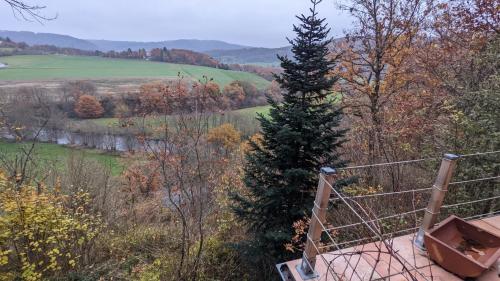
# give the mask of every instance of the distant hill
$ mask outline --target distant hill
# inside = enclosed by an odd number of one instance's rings
[[[92,43],[88,41],[65,35],[56,34],[48,33],[37,33],[25,31],[10,31],[0,30],[0,37],[8,37],[12,40],[16,42],[24,42],[30,45],[53,45],[58,47],[67,48],[72,48],[91,51],[99,49],[98,47]]]
[[[285,46],[287,47],[275,48],[258,48],[252,47],[233,50],[212,50],[204,52],[220,62],[227,64],[263,64],[277,66],[281,62],[277,59],[277,55],[284,56],[293,57],[293,54],[291,50],[291,46]],[[334,45],[344,40],[344,38],[335,38],[330,46],[332,49]]]
[[[250,47],[217,40],[208,40],[186,39],[151,42],[123,41],[103,40],[81,39],[70,36],[50,33],[37,33],[26,31],[12,31],[0,30],[0,37],[8,37],[16,42],[24,42],[30,45],[53,45],[57,47],[73,48],[92,51],[97,50],[105,52],[113,50],[116,51],[124,51],[128,49],[136,50],[142,48],[149,50],[154,48],[181,49],[189,50],[199,52],[203,52],[216,49],[223,50],[231,50]]]
[[[129,48],[133,50],[144,49],[149,51],[154,48],[181,49],[204,53],[209,55],[220,62],[226,64],[253,64],[278,65],[277,55],[288,55],[290,58],[292,55],[290,46],[279,48],[264,48],[239,45],[217,40],[208,40],[186,39],[151,42],[124,41],[81,39],[65,35],[46,33],[37,33],[25,31],[4,31],[0,30],[0,37],[8,37],[16,42],[24,42],[30,45],[52,45],[63,48],[72,48],[90,51],[98,50],[103,52],[114,51],[120,52],[125,51]],[[338,38],[333,41],[338,41]]]
[[[165,47],[168,49],[182,49],[200,52],[204,52],[215,49],[226,50],[232,50],[246,48],[247,46],[238,45],[216,40],[208,40],[186,39],[152,42],[123,41],[99,40],[92,40],[90,39],[87,41],[97,46],[100,51],[123,51],[129,48],[133,50],[144,48],[144,49],[149,50],[156,48],[161,48]]]
[[[219,49],[205,52],[217,60],[223,63],[230,64],[270,64],[272,65],[280,63],[279,62],[276,55],[285,55],[292,56],[291,49],[290,45],[289,47],[275,48],[245,48],[233,50],[223,50]]]

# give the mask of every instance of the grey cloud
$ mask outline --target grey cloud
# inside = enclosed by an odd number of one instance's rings
[[[58,14],[58,19],[41,24],[34,22],[28,22],[15,18],[6,4],[0,0],[0,29],[9,30],[22,30],[65,34],[81,38],[92,39],[126,40],[137,41],[155,41],[177,39],[216,39],[244,45],[272,47],[283,46],[287,44],[285,37],[292,36],[292,24],[297,22],[294,16],[300,13],[307,13],[310,5],[309,0],[147,0],[140,1],[120,0],[87,0],[83,1],[65,0],[31,1],[31,3],[46,4],[47,8],[43,13],[49,16]],[[342,36],[342,30],[349,26],[351,21],[347,15],[341,13],[337,10],[333,0],[325,0],[320,7],[320,15],[327,18],[328,23],[332,28],[332,37]]]

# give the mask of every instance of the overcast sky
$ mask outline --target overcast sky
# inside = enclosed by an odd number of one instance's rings
[[[0,0],[0,30],[21,30],[64,34],[86,39],[98,39],[140,41],[155,41],[179,39],[212,39],[252,46],[277,47],[287,45],[286,36],[292,37],[292,24],[297,22],[293,15],[308,12],[310,0],[144,0],[140,1],[126,0],[50,0],[26,1],[30,3],[36,3],[48,6],[42,13],[47,16],[59,15],[56,20],[46,22],[42,25],[36,22],[28,22],[15,18],[5,2]],[[351,20],[336,9],[335,0],[325,0],[319,7],[320,15],[326,18],[332,30],[331,37],[338,37],[343,34],[343,30],[349,27]]]

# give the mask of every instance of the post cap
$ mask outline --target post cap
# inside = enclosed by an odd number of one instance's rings
[[[460,156],[453,154],[449,153],[445,153],[447,154],[444,154],[444,158],[450,160],[458,160],[456,159],[460,158]]]
[[[320,171],[322,174],[329,175],[336,174],[337,171],[335,169],[328,167],[322,167]]]

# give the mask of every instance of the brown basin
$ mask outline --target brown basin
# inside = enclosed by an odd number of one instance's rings
[[[436,227],[425,233],[425,246],[431,259],[445,269],[462,277],[478,277],[486,270],[492,266],[500,257],[500,237],[486,230],[471,224],[455,216],[450,216]]]

